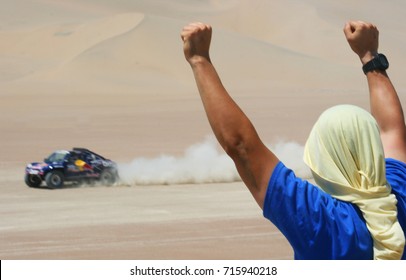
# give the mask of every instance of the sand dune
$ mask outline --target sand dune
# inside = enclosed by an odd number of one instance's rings
[[[60,82],[65,86],[59,86],[58,91],[65,90],[68,83],[70,91],[97,92],[110,92],[120,90],[127,93],[140,92],[134,89],[140,88],[147,93],[156,92],[156,79],[177,91],[179,83],[186,82],[191,89],[189,69],[182,59],[178,34],[182,25],[191,20],[204,20],[213,24],[215,30],[213,48],[213,56],[225,79],[237,79],[244,76],[244,82],[251,81],[255,84],[273,83],[292,84],[299,80],[298,85],[312,87],[339,87],[345,82],[345,87],[353,85],[357,90],[362,84],[358,82],[360,77],[354,77],[354,56],[348,52],[347,43],[342,38],[342,25],[349,18],[338,14],[331,18],[331,13],[336,5],[319,7],[314,2],[280,1],[252,1],[197,1],[169,6],[163,1],[152,3],[145,1],[139,1],[135,4],[130,1],[119,1],[129,13],[117,13],[106,16],[101,11],[96,19],[94,15],[88,19],[77,19],[79,7],[82,14],[90,7],[94,8],[95,3],[90,1],[71,3],[68,10],[66,5],[58,7],[69,11],[76,20],[69,22],[66,15],[57,23],[51,22],[41,27],[18,29],[13,32],[11,28],[0,34],[3,43],[0,47],[0,53],[5,63],[1,70],[2,74],[1,79],[8,81],[25,77],[23,83],[35,82],[35,87],[45,91],[50,88],[38,83],[53,80],[54,88],[58,86],[55,82]],[[107,0],[98,5],[105,8],[95,9],[104,11],[114,5]],[[42,1],[43,6],[49,5],[48,1]],[[355,13],[351,10],[345,12],[349,14]],[[262,56],[252,56],[258,52]],[[268,84],[265,89],[273,89]],[[112,76],[121,77],[115,80]],[[311,67],[313,71],[305,71]],[[158,9],[158,2],[162,7]]]
[[[5,43],[0,51],[6,52],[9,57],[15,57],[17,68],[7,76],[10,79],[20,79],[24,77],[31,80],[42,79],[50,79],[54,78],[51,74],[42,72],[52,72],[70,62],[83,53],[104,41],[120,35],[136,27],[143,18],[143,14],[120,14],[111,17],[79,24],[73,24],[53,25],[37,29],[6,33],[1,38]],[[30,72],[25,72],[26,65],[30,65]],[[13,60],[8,62],[13,65]]]

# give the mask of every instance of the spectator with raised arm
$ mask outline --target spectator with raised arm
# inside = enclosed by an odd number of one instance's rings
[[[296,259],[405,259],[406,200],[406,131],[402,109],[398,96],[386,72],[388,65],[386,57],[378,52],[378,30],[373,24],[353,20],[345,25],[344,32],[352,50],[360,57],[369,85],[372,115],[366,111],[353,105],[340,105],[329,109],[322,114],[314,126],[306,143],[304,159],[312,171],[317,185],[299,178],[287,167],[264,145],[251,122],[225,89],[211,61],[209,53],[212,31],[211,26],[201,23],[192,23],[183,28],[181,35],[185,57],[192,69],[209,122],[216,137],[223,148],[233,160],[242,179],[263,211],[264,216],[277,226],[291,244]]]

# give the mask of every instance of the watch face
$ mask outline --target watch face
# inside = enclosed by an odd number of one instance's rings
[[[389,63],[385,55],[381,54],[379,54],[379,60],[382,66],[386,69],[389,67]]]

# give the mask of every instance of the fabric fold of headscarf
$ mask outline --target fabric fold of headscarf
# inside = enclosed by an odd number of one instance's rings
[[[391,188],[386,179],[385,157],[377,123],[370,113],[356,106],[350,105],[339,105],[326,110],[319,118],[312,130],[305,146],[304,161],[312,171],[317,185],[323,190],[338,199],[356,204],[362,212],[368,229],[373,239],[374,245],[374,259],[401,259],[405,244],[405,237],[397,218],[397,201],[395,195],[391,194]]]

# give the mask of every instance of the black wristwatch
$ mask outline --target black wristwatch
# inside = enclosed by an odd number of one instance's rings
[[[371,71],[378,70],[384,70],[388,69],[389,65],[389,63],[385,55],[381,54],[378,53],[373,59],[368,62],[362,67],[364,74],[366,74]]]

